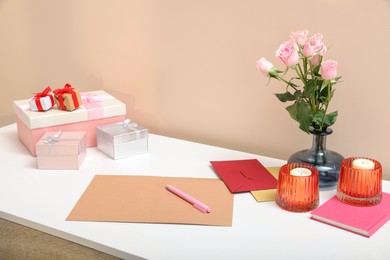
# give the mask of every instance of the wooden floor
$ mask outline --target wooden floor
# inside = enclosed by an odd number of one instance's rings
[[[38,231],[9,221],[4,219],[0,218],[0,260],[50,260],[54,259],[59,260],[87,260],[91,259],[96,260],[116,260],[120,259],[87,247]]]

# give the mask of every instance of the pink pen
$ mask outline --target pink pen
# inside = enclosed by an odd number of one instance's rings
[[[211,211],[211,210],[208,206],[194,198],[180,190],[171,185],[168,184],[167,186],[166,184],[166,188],[173,193],[185,200],[191,203],[197,209],[204,213],[210,213]]]

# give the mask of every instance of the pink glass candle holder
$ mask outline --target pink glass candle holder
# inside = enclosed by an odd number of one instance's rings
[[[337,196],[339,200],[345,203],[356,206],[371,206],[379,204],[382,198],[382,168],[380,163],[373,159],[362,157],[353,157],[349,158],[346,158],[341,162],[340,173],[337,190]]]
[[[291,163],[283,165],[280,169],[278,180],[276,200],[276,204],[287,211],[298,212],[306,212],[315,209],[319,204],[319,176],[318,171],[314,166],[303,163]]]

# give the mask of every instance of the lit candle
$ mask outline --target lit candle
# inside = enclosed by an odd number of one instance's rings
[[[305,212],[313,209],[318,206],[319,200],[319,179],[318,170],[313,166],[302,163],[289,163],[284,165],[280,168],[278,180],[277,195],[275,201],[281,208],[295,212]]]
[[[353,168],[358,169],[366,170],[370,170],[374,169],[375,165],[374,162],[368,159],[362,158],[358,158],[360,159],[355,159],[352,163]]]
[[[382,196],[382,168],[380,162],[370,158],[366,158],[350,157],[343,160],[341,164],[339,181],[337,189],[337,196],[341,201],[354,206],[372,206],[380,203]]]
[[[310,176],[312,173],[310,169],[304,168],[295,168],[290,171],[290,175],[297,176]]]

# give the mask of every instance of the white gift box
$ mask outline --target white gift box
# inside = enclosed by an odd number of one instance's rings
[[[97,144],[97,148],[101,151],[109,156],[114,159],[119,159],[141,154],[148,152],[148,129],[145,128],[129,120],[125,120],[124,122],[114,124],[110,124],[102,125],[98,126],[96,130]]]
[[[31,111],[46,111],[50,109],[55,105],[54,100],[54,94],[52,93],[50,93],[46,95],[48,96],[38,98],[34,97],[33,97],[29,99],[29,103]]]

